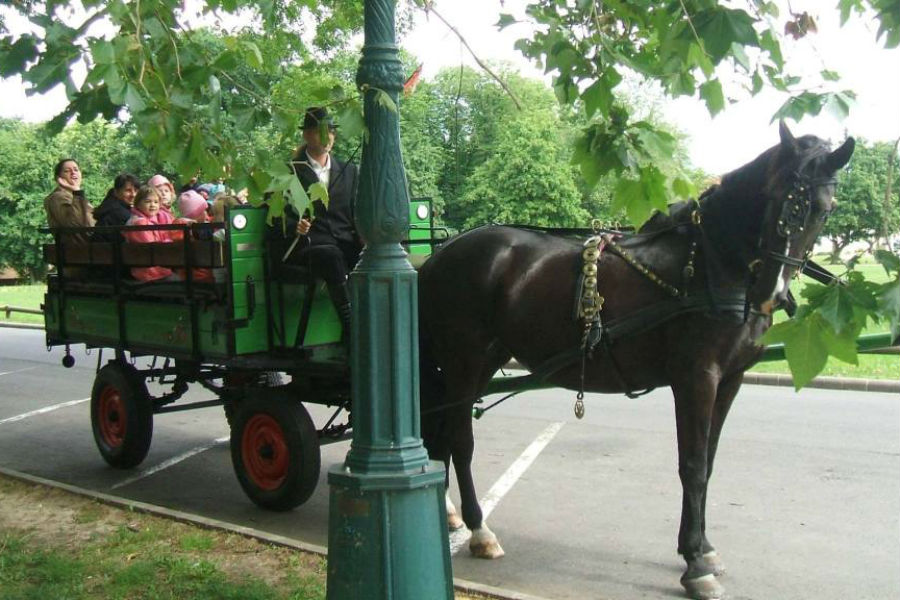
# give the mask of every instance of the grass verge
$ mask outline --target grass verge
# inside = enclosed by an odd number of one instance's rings
[[[53,599],[166,600],[317,600],[325,598],[326,560],[320,556],[271,545],[231,533],[209,530],[151,515],[127,511],[52,488],[27,483],[0,475],[0,600]],[[480,600],[478,596],[457,594],[457,600]]]

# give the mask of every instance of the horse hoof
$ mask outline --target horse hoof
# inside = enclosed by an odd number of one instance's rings
[[[724,587],[718,582],[713,574],[708,574],[692,579],[686,579],[682,578],[681,582],[688,596],[695,600],[720,600],[724,594]]]
[[[448,527],[450,531],[455,531],[461,529],[464,525],[462,518],[457,514],[448,515]]]
[[[470,544],[470,551],[473,556],[477,558],[494,559],[502,557],[505,553],[504,551],[497,541],[487,542],[474,544]]]
[[[502,557],[505,553],[499,543],[495,534],[485,525],[473,531],[469,546],[471,554],[476,558],[494,559]]]
[[[716,551],[710,551],[702,555],[703,560],[710,569],[712,569],[713,575],[718,577],[724,575],[726,572],[726,568],[724,563]]]

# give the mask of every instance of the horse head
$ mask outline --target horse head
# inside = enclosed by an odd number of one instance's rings
[[[849,138],[833,152],[827,142],[811,135],[795,138],[783,121],[779,125],[780,143],[764,155],[768,155],[765,181],[759,198],[765,202],[755,257],[749,264],[754,279],[747,296],[751,306],[767,314],[786,301],[791,277],[802,268],[835,204],[834,197],[837,172],[847,164],[855,148],[854,138]]]

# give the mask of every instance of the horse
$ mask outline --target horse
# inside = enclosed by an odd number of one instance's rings
[[[658,213],[633,235],[597,235],[586,243],[532,228],[489,225],[460,234],[439,248],[419,271],[420,351],[420,411],[423,440],[430,457],[455,468],[464,523],[472,532],[469,551],[477,557],[494,558],[504,555],[498,539],[483,520],[470,469],[474,450],[472,409],[499,368],[513,359],[554,387],[583,391],[626,394],[667,385],[673,392],[677,433],[678,471],[684,495],[676,549],[687,564],[680,581],[689,597],[703,600],[721,597],[724,590],[718,579],[725,566],[704,532],[707,491],[723,423],[741,385],[743,372],[758,360],[763,350],[757,341],[772,323],[772,312],[788,303],[788,283],[805,263],[829,213],[834,209],[835,174],[848,163],[855,147],[851,137],[833,152],[826,141],[811,135],[795,137],[782,121],[779,125],[780,142],[749,163],[729,173],[695,200],[671,206],[668,214]]]

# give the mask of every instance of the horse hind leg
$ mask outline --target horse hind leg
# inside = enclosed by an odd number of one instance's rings
[[[445,499],[446,511],[448,523],[448,527],[450,531],[455,531],[463,527],[464,523],[449,495],[449,489],[445,494]]]
[[[463,521],[472,533],[469,545],[470,553],[477,558],[495,559],[501,557],[505,554],[496,536],[487,525],[476,495],[471,465],[474,451],[474,440],[472,420],[469,406],[465,404],[467,413],[459,413],[455,425],[451,453],[460,493]]]

